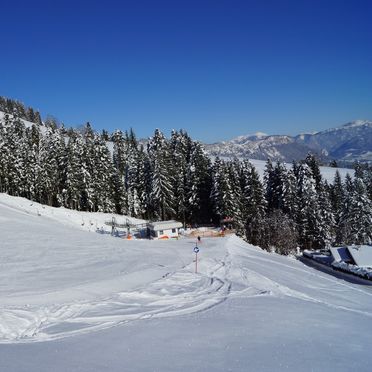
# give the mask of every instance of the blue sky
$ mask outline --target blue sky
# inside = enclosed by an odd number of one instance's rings
[[[78,125],[90,120],[95,130],[134,129],[138,137],[148,137],[156,127],[168,134],[171,129],[185,128],[195,139],[212,142],[258,131],[274,134],[294,134],[321,130],[357,119],[372,119],[372,1],[285,0],[229,1],[161,1],[36,1],[1,1],[1,27],[2,31],[1,56],[0,95],[15,98],[40,110],[43,115],[52,114],[68,125]]]

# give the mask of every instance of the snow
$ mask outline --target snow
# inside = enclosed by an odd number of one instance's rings
[[[354,173],[353,169],[342,168],[338,168],[322,166],[321,165],[320,170],[322,176],[327,182],[332,183],[333,183],[336,171],[338,170],[340,174],[342,180],[344,180],[346,176],[349,173],[352,177]],[[259,174],[261,178],[262,181],[266,165],[267,162],[262,160],[249,159],[249,160],[254,166]],[[292,167],[292,164],[288,163],[284,163],[284,164],[288,170]]]
[[[340,270],[357,276],[368,280],[372,280],[372,269],[368,267],[362,267],[341,261],[336,261],[332,263],[332,267],[337,270]]]
[[[233,138],[232,140],[223,142],[224,143],[228,143],[230,142],[240,144],[238,143],[242,144],[250,140],[264,139],[265,138],[269,136],[268,134],[261,132],[257,131],[259,132],[257,132],[253,134],[243,135]]]
[[[20,119],[20,121],[24,123],[25,127],[28,128],[29,128],[36,124],[24,119]],[[41,133],[43,133],[43,135],[46,131],[46,127],[42,126],[39,126]],[[0,111],[0,120],[1,122],[4,118],[5,114],[3,111]],[[13,116],[14,115],[8,114],[11,119]]]
[[[46,217],[72,227],[76,227],[82,230],[89,231],[98,231],[107,233],[111,233],[111,227],[104,224],[111,221],[113,216],[117,224],[125,224],[128,222],[133,225],[145,223],[147,221],[135,218],[116,214],[111,214],[96,212],[95,213],[78,211],[64,208],[65,207],[56,208],[34,202],[27,199],[18,197],[16,198],[0,192],[0,202],[3,208],[11,209],[15,209],[29,215]]]
[[[354,174],[354,169],[344,168],[338,168],[334,167],[320,166],[319,168],[322,176],[324,180],[325,180],[329,183],[333,183],[336,171],[338,171],[342,180],[345,180],[346,175],[349,174],[352,178]],[[246,159],[254,166],[258,173],[260,178],[262,182],[264,178],[265,167],[266,168],[267,161],[263,160],[251,159]],[[233,158],[229,157],[219,156],[219,159],[227,161],[231,160]],[[288,163],[281,163],[288,169],[292,169],[292,164]],[[210,157],[213,163],[216,158],[215,156],[210,156]],[[242,161],[244,158],[237,158]],[[275,164],[275,162],[272,163]]]
[[[349,245],[348,250],[353,258],[353,259],[357,266],[362,267],[367,267],[372,268],[372,246],[364,245],[360,245],[358,246],[350,246]]]
[[[170,220],[166,221],[157,221],[150,223],[149,227],[153,230],[155,231],[164,230],[169,230],[175,228],[180,228],[183,226],[181,222],[178,222],[174,220]]]
[[[330,250],[335,262],[347,261],[351,261],[351,257],[347,247],[331,247]]]
[[[372,121],[366,120],[356,120],[349,123],[345,124],[342,126],[334,129],[334,130],[346,128],[351,127],[355,127],[368,126],[372,127]]]
[[[200,246],[198,274],[194,272],[194,238],[166,241],[126,240],[83,230],[78,216],[66,209],[51,213],[34,203],[0,194],[0,350],[1,370],[21,372],[68,371],[269,371],[352,371],[369,371],[371,363],[372,287],[349,283],[309,267],[294,259],[266,252],[233,236],[222,238],[203,238]],[[99,217],[87,215],[86,221]]]

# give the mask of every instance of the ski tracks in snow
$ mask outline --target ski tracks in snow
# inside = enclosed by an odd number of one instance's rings
[[[349,291],[362,295],[372,296],[356,286],[349,285],[323,274],[319,275],[309,268],[300,266],[295,263],[291,265],[285,258],[271,255],[248,246],[235,236],[218,241],[217,248],[226,253],[215,256],[206,254],[199,263],[199,274],[194,273],[194,264],[182,265],[179,270],[169,273],[158,279],[135,289],[114,293],[106,297],[90,300],[41,306],[7,306],[0,308],[0,343],[47,341],[103,329],[128,322],[144,319],[183,315],[203,311],[215,306],[229,298],[244,297],[273,296],[280,298],[290,297],[323,305],[340,310],[350,311],[368,316],[372,315],[367,309],[358,306],[356,299],[347,301]],[[328,296],[333,291],[334,296]]]
[[[288,259],[284,257],[267,253],[251,247],[247,249],[236,243],[233,239],[229,248],[235,262],[240,262],[240,266],[239,270],[244,278],[245,283],[248,289],[255,288],[260,288],[264,293],[278,297],[292,297],[297,299],[322,305],[339,310],[353,312],[365,316],[372,317],[372,312],[369,310],[372,306],[372,293],[357,285],[349,284],[342,280],[334,278],[327,274],[321,273],[315,269],[303,266],[297,261],[292,264],[281,262]],[[369,306],[365,306],[365,301],[369,302]]]
[[[135,290],[116,293],[111,296],[87,302],[77,301],[69,304],[65,304],[44,306],[4,307],[0,309],[0,343],[29,342],[50,340],[107,328],[127,322],[143,319],[182,315],[206,310],[225,300],[229,293],[231,285],[226,279],[226,264],[217,260],[207,258],[202,261],[202,272],[198,274],[193,273],[193,263],[175,272],[168,274],[157,280]]]

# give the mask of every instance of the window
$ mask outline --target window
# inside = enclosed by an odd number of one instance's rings
[[[159,230],[159,235],[163,235],[164,233],[164,231],[163,230]]]
[[[172,233],[176,233],[176,229],[174,227],[172,230]]]

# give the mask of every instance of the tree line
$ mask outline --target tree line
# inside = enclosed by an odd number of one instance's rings
[[[372,166],[357,164],[353,178],[348,174],[343,181],[337,171],[333,183],[329,184],[322,177],[317,159],[310,153],[304,161],[293,163],[290,169],[281,163],[267,161],[263,181],[253,165],[247,160],[224,160],[217,157],[212,161],[199,142],[194,140],[183,130],[172,132],[170,138],[166,138],[162,132],[156,129],[153,136],[145,143],[138,141],[133,130],[126,132],[116,131],[112,134],[95,132],[88,122],[81,130],[59,128],[55,125],[42,125],[38,123],[28,126],[15,114],[6,114],[0,124],[0,191],[16,196],[21,196],[43,204],[85,211],[115,213],[151,220],[176,219],[186,224],[219,224],[222,219],[228,217],[232,220],[238,234],[251,243],[286,254],[298,246],[302,248],[319,248],[331,245],[370,243],[372,238]]]

